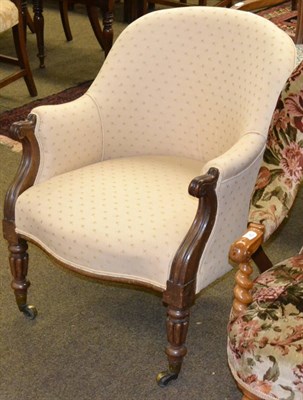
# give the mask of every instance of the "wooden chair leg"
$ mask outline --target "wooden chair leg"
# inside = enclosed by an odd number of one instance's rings
[[[103,47],[105,53],[105,57],[106,57],[110,50],[113,44],[113,26],[112,28],[113,22],[113,1],[111,0],[109,2],[109,6],[105,9],[101,10],[102,12],[103,21],[102,42],[103,44],[102,49]],[[100,26],[98,21],[99,30]]]
[[[177,379],[180,372],[183,360],[187,353],[187,349],[185,344],[189,325],[189,319],[190,313],[189,308],[177,308],[173,306],[168,306],[166,326],[168,345],[165,351],[169,362],[169,366],[167,371],[164,371],[158,374],[157,381],[160,387],[165,387],[171,381]]]
[[[167,331],[168,345],[166,349],[166,353],[169,365],[167,370],[158,374],[157,381],[161,387],[165,386],[172,380],[177,378],[181,369],[182,363],[187,351],[185,343],[189,324],[190,309],[195,301],[196,280],[200,259],[214,224],[217,211],[217,199],[215,189],[219,175],[219,171],[212,167],[207,174],[193,179],[189,186],[189,193],[200,200],[195,218],[188,232],[176,253],[172,263],[169,279],[167,283],[166,289],[163,294],[163,302],[168,305],[167,321],[166,325]]]
[[[31,96],[37,96],[37,91],[29,63],[26,47],[25,37],[23,28],[23,24],[20,23],[12,28],[15,47],[18,59],[20,63],[20,68],[24,70],[23,76],[28,89]]]
[[[88,1],[86,8],[87,8],[87,12],[91,26],[95,35],[95,36],[99,43],[102,48],[104,49],[104,44],[103,33],[99,20],[99,7],[96,6],[89,2]]]
[[[66,38],[67,41],[71,41],[73,39],[69,23],[68,15],[68,11],[70,4],[69,0],[60,0],[59,3],[60,14],[63,27]]]
[[[17,243],[14,243],[9,245],[10,256],[9,259],[13,280],[11,286],[14,291],[17,304],[20,311],[24,313],[24,315],[30,319],[34,319],[37,314],[36,308],[27,304],[27,292],[30,282],[26,279],[28,268],[28,263],[27,244],[25,240],[21,240]]]
[[[44,64],[45,59],[44,38],[44,24],[43,7],[42,0],[33,0],[33,7],[34,15],[33,19],[34,23],[34,28],[36,33],[38,52],[37,57],[38,55],[40,66],[40,68],[45,68],[45,62]]]
[[[302,2],[303,1],[299,0],[297,6],[297,22],[296,31],[295,40],[294,40],[296,44],[302,44],[303,42],[303,7]]]
[[[26,11],[26,24],[29,28],[32,33],[35,33],[35,29],[33,20],[27,8]]]

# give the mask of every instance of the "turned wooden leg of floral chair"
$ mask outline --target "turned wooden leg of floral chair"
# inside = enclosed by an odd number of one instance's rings
[[[228,329],[228,360],[233,376],[244,395],[243,399],[265,400],[288,399],[299,400],[303,398],[303,359],[302,355],[303,341],[303,254],[298,254],[268,269],[268,259],[260,257],[261,244],[269,238],[288,214],[292,206],[303,176],[303,110],[302,106],[303,96],[303,63],[301,63],[288,80],[280,96],[273,117],[263,161],[252,198],[247,232],[231,246],[230,259],[240,266],[236,276],[235,296]],[[252,282],[250,278],[253,271],[252,257],[259,252],[256,259],[263,272]]]

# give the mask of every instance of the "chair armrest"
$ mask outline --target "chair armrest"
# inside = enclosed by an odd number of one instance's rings
[[[234,298],[232,310],[233,315],[235,316],[244,311],[252,301],[251,290],[253,286],[253,282],[251,281],[250,276],[253,271],[251,256],[256,252],[263,242],[264,226],[260,224],[250,223],[247,230],[241,238],[237,240],[231,245],[229,253],[230,260],[238,265],[239,269],[235,276],[236,284],[234,290]]]
[[[248,168],[252,170],[252,166],[255,162],[255,167],[253,171],[255,175],[252,182],[255,183],[265,148],[266,142],[266,137],[259,133],[251,132],[244,135],[227,151],[218,157],[208,162],[203,168],[203,173],[206,173],[211,167],[217,168],[220,172],[220,181],[226,181],[233,178],[238,175],[244,174]]]
[[[58,105],[41,106],[33,109],[31,113],[36,117],[35,135],[39,146],[40,154],[40,161],[39,168],[35,183],[45,181],[53,176],[67,172],[102,160],[103,141],[103,134],[102,123],[98,107],[94,101],[88,94],[84,94],[79,98],[70,102]]]

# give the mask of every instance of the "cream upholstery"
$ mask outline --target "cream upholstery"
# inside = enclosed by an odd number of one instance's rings
[[[9,29],[18,24],[19,21],[18,16],[18,10],[14,3],[10,0],[1,0],[0,7],[0,33],[5,31]]]
[[[177,282],[170,283],[175,289],[175,294],[165,300],[172,309],[172,326],[177,326],[171,337],[178,342],[166,354],[173,354],[171,369],[178,374],[179,358],[185,356],[183,328],[187,330],[187,309],[193,298],[191,287],[197,292],[229,270],[228,255],[229,243],[245,229],[250,196],[262,158],[271,117],[281,88],[295,66],[296,52],[294,44],[286,34],[268,21],[250,13],[215,7],[188,7],[153,12],[137,20],[125,29],[116,42],[91,87],[81,98],[63,105],[37,107],[32,112],[36,119],[35,132],[40,151],[38,171],[33,186],[24,191],[19,183],[14,188],[21,188],[15,205],[14,232],[5,232],[8,240],[15,236],[29,238],[70,267],[86,274],[141,283],[171,293],[167,287],[173,258],[190,227],[198,207],[198,200],[187,193],[188,186],[194,177],[208,172],[211,167],[218,168],[219,177],[216,187],[218,206],[213,229],[202,255],[195,285],[195,276],[183,286]],[[26,286],[18,275],[15,285],[17,298]],[[9,226],[13,217],[9,217],[12,207],[9,194],[5,213]],[[22,248],[23,242],[10,247],[13,252]],[[24,303],[18,302],[20,310],[24,311]],[[184,297],[178,294],[183,289]]]
[[[164,289],[168,277],[170,261],[176,249],[176,243],[180,243],[188,229],[188,222],[193,220],[197,206],[196,201],[187,194],[186,188],[190,180],[199,173],[200,165],[198,161],[179,157],[141,156],[143,157],[122,158],[94,164],[81,169],[60,175],[30,189],[19,198],[17,208],[18,232],[28,234],[47,248],[49,252],[60,257],[62,261],[90,272],[96,271],[103,275],[119,276],[144,282]],[[167,209],[167,199],[173,195],[177,200]],[[76,191],[77,195],[74,202],[68,197]],[[42,223],[46,220],[50,221],[46,226]],[[175,226],[168,234],[169,226]],[[49,205],[44,207],[46,197]]]
[[[36,133],[41,149],[41,160],[37,183],[47,180],[52,176],[103,160],[144,155],[163,155],[184,157],[199,161],[183,183],[185,192],[190,179],[214,165],[220,169],[219,209],[215,228],[201,262],[197,287],[197,292],[230,269],[227,257],[231,237],[235,239],[246,223],[249,197],[262,155],[270,118],[281,87],[293,68],[295,60],[295,49],[288,38],[267,21],[247,13],[225,9],[192,7],[184,9],[155,12],[136,21],[119,37],[92,86],[84,96],[72,103],[59,106],[36,108],[33,112],[38,118]],[[19,197],[17,208],[17,231],[35,238],[59,258],[70,260],[85,270],[93,268],[87,258],[92,249],[88,248],[82,258],[74,260],[74,247],[62,254],[62,239],[58,237],[51,247],[39,224],[35,225],[37,208],[31,206],[36,197],[36,187]],[[170,251],[160,250],[162,273],[151,279],[156,286],[164,288],[168,277],[170,262],[194,215],[193,199],[187,199],[189,209],[183,217],[179,209],[179,218],[184,218],[182,231],[171,240]],[[127,272],[120,271],[120,275],[150,281],[154,264],[149,258],[149,227],[146,232],[145,247],[139,240],[142,256],[125,265]],[[114,269],[119,275],[115,261],[126,251],[129,243],[122,241],[116,248],[112,236],[108,241],[111,245],[112,261],[99,259],[98,272],[108,275]],[[103,225],[96,221],[87,230],[88,242],[91,235],[102,237]],[[167,191],[168,208],[177,201],[173,191]],[[152,226],[153,214],[148,206],[144,223]],[[108,244],[101,240],[99,251],[95,248],[94,253],[107,251]],[[134,228],[134,241],[142,238],[142,233]],[[64,212],[54,207],[50,217],[55,221],[57,212]],[[162,236],[158,235],[159,248],[166,247]],[[134,177],[131,169],[124,178],[131,182]],[[150,38],[150,23],[155,25],[152,42]],[[131,220],[138,218],[137,210],[133,208]],[[271,32],[264,44],[264,30]],[[251,33],[243,37],[240,33],[249,29]],[[100,227],[98,232],[93,231],[94,224]],[[126,237],[129,228],[120,226],[125,232]],[[137,269],[141,270],[142,277],[137,277]],[[220,233],[220,247],[216,237]],[[59,226],[54,226],[54,237]],[[106,209],[105,213],[109,215],[113,212]],[[142,258],[145,253],[147,264]],[[51,180],[45,186],[53,185]],[[211,28],[211,41],[208,33]]]

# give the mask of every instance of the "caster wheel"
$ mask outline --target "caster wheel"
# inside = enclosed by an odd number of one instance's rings
[[[178,377],[178,373],[176,373],[168,371],[164,371],[160,373],[159,373],[156,380],[157,380],[158,385],[161,387],[166,387],[172,380],[176,380]]]
[[[22,311],[26,318],[31,320],[35,319],[38,313],[36,308],[32,305],[26,305],[22,310]]]

